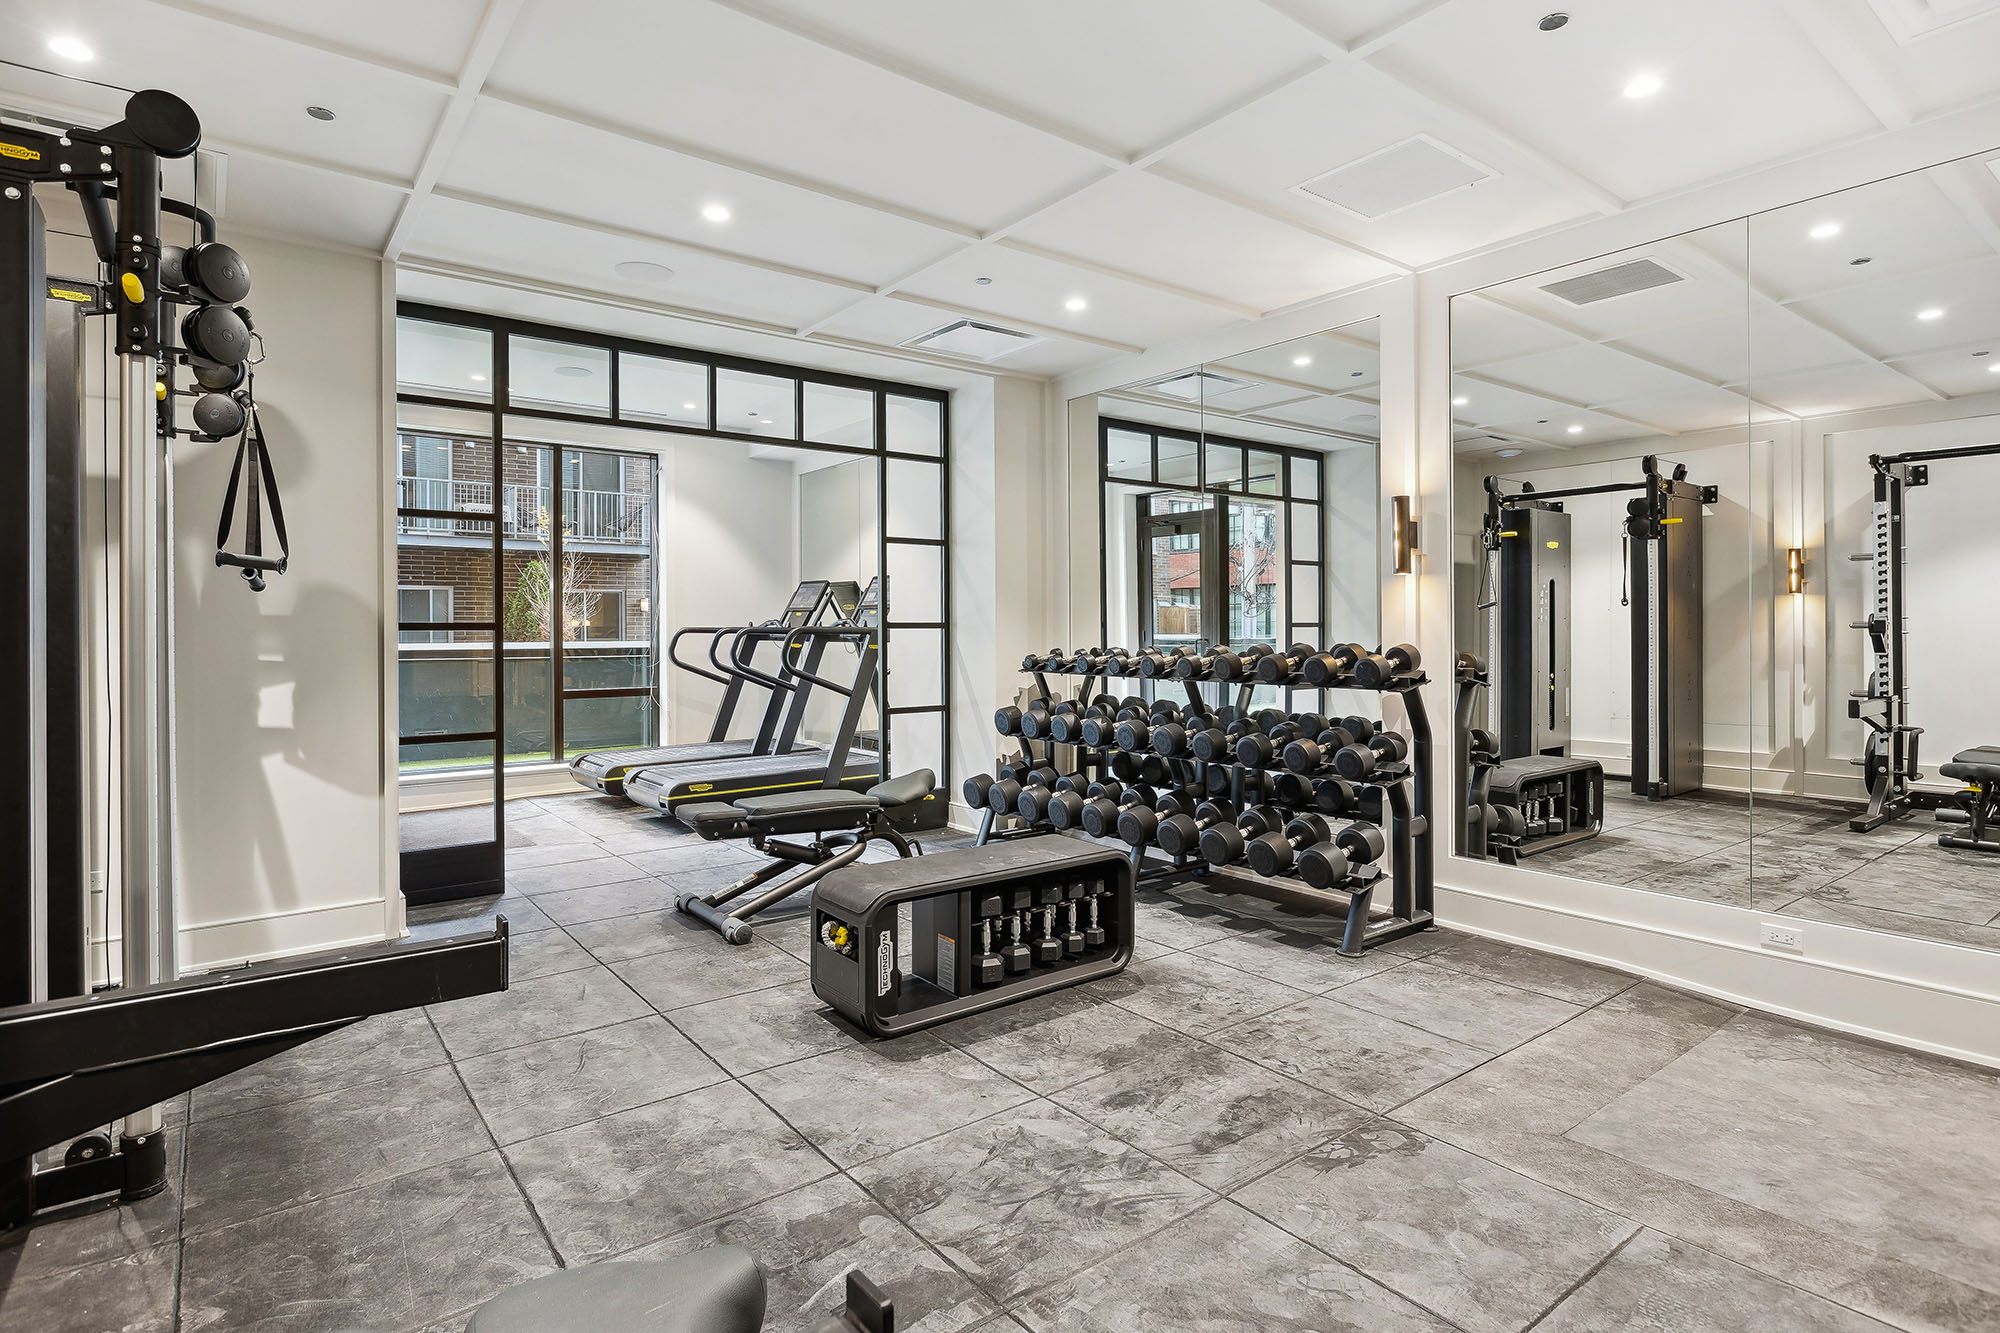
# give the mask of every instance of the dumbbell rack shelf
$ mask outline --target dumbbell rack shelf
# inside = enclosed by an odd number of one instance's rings
[[[1343,783],[1359,797],[1359,804],[1338,814],[1383,826],[1389,849],[1389,874],[1370,866],[1350,874],[1332,890],[1308,886],[1294,874],[1259,876],[1240,863],[1215,867],[1193,855],[1165,856],[1157,846],[1133,846],[1127,855],[1134,883],[1155,885],[1189,879],[1225,879],[1230,888],[1293,903],[1345,907],[1347,919],[1340,952],[1354,957],[1366,949],[1433,925],[1434,853],[1428,802],[1433,743],[1421,688],[1428,683],[1412,651],[1395,661],[1346,644],[1326,651],[1348,669],[1329,673],[1325,657],[1295,645],[1289,658],[1298,664],[1319,655],[1318,677],[1310,680],[1298,666],[1257,679],[1234,673],[1219,682],[1204,674],[1140,676],[1114,658],[1099,670],[1051,672],[1043,665],[1050,660],[1075,661],[1060,653],[1024,660],[1023,671],[1034,679],[1036,696],[1027,707],[1047,713],[1058,706],[1049,678],[1054,673],[1084,682],[1072,707],[1077,714],[1110,698],[1109,679],[1150,679],[1157,685],[1182,684],[1188,701],[1185,717],[1215,717],[1218,712],[1202,697],[1201,684],[1233,685],[1236,713],[1247,715],[1254,688],[1363,690],[1400,697],[1412,733],[1406,759],[1393,757],[1362,777]],[[1115,744],[1090,746],[1023,734],[1020,770],[1055,782],[1051,774],[1070,774],[1073,782],[1111,778],[1114,764],[1146,766],[1145,783],[1194,798],[1223,797],[1239,811],[1260,785],[1259,768],[1235,762],[1163,756],[1148,750],[1123,750]],[[1085,834],[988,807],[982,815],[979,844],[1064,832],[1094,847]],[[1311,806],[1275,800],[1263,791],[1253,804],[1291,812],[1313,810]],[[1371,920],[1375,895],[1386,879],[1391,899],[1387,916]],[[1357,680],[1352,664],[1366,658],[1373,678]]]

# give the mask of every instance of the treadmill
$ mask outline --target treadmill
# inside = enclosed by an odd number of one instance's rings
[[[731,647],[731,665],[790,700],[771,752],[738,757],[646,766],[627,774],[623,789],[627,798],[667,815],[690,802],[729,802],[744,796],[822,788],[864,791],[883,780],[883,756],[855,749],[856,733],[867,703],[878,698],[879,625],[882,613],[879,579],[871,580],[852,615],[837,623],[797,627],[784,635],[778,676],[768,676],[744,661],[744,640]],[[829,748],[798,749],[794,743],[809,695],[817,687],[847,699]],[[847,643],[858,649],[852,678],[844,683],[820,674],[828,647]]]
[[[623,794],[625,780],[634,770],[653,765],[740,758],[774,753],[791,692],[773,687],[754,739],[732,739],[728,736],[746,684],[764,686],[769,678],[750,671],[732,670],[720,660],[720,644],[735,635],[747,641],[752,660],[757,647],[768,640],[782,642],[791,631],[827,622],[851,620],[860,600],[860,586],[854,581],[809,580],[799,583],[780,616],[751,626],[690,626],[677,631],[668,642],[667,656],[679,668],[725,686],[708,739],[703,742],[591,752],[577,756],[569,765],[576,782],[609,795]],[[715,671],[680,658],[677,647],[684,637],[709,634],[709,659]],[[787,742],[791,748],[816,751],[820,747],[793,739]]]

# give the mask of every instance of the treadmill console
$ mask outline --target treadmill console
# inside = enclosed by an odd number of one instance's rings
[[[862,592],[859,584],[851,580],[843,580],[830,583],[829,603],[836,621],[851,621],[862,598]]]
[[[880,593],[881,581],[879,576],[870,580],[853,613],[849,618],[854,623],[876,625],[880,623],[881,613],[881,602]]]
[[[829,587],[828,581],[822,580],[802,581],[796,588],[779,622],[788,628],[799,628],[812,623],[816,612],[827,595]]]

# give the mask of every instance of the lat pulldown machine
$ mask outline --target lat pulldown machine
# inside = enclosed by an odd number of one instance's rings
[[[371,1015],[506,988],[506,930],[425,944],[394,943],[186,978],[179,977],[174,902],[172,440],[241,434],[215,560],[257,588],[287,566],[283,517],[248,387],[251,346],[247,269],[198,208],[161,197],[161,161],[191,156],[200,143],[200,121],[180,98],[152,89],[132,95],[123,120],[102,130],[0,124],[0,714],[13,741],[0,782],[0,839],[16,868],[0,882],[0,1227],[25,1221],[41,1209],[111,1192],[137,1200],[165,1187],[167,1157],[159,1103],[181,1092]],[[88,320],[101,320],[119,368],[105,379],[117,402],[119,458],[116,790],[123,819],[114,837],[123,957],[119,985],[91,991],[85,959],[87,732],[91,722],[83,596],[81,348]],[[50,285],[45,273],[45,225],[34,187],[62,184],[79,195],[105,282]],[[162,212],[193,218],[204,238],[187,249],[161,241]],[[239,489],[244,497],[246,547],[226,549]],[[63,1164],[36,1170],[35,1153],[68,1142]],[[193,397],[192,430],[175,426],[176,398]],[[265,506],[280,555],[262,553]],[[200,391],[174,388],[183,367]],[[117,1145],[97,1130],[120,1120]]]
[[[1662,473],[1657,457],[1646,456],[1640,481],[1505,493],[1499,476],[1486,477],[1487,513],[1482,532],[1487,593],[1479,609],[1489,613],[1486,661],[1491,671],[1501,758],[1568,755],[1570,747],[1570,518],[1561,501],[1587,495],[1634,492],[1624,517],[1626,604],[1630,609],[1632,645],[1631,783],[1635,794],[1654,801],[1698,790],[1702,781],[1702,505],[1717,503],[1717,489],[1689,483],[1685,464]]]
[[[1871,550],[1849,557],[1873,567],[1869,617],[1850,626],[1868,634],[1871,667],[1866,687],[1850,692],[1848,715],[1868,726],[1862,757],[1851,761],[1863,769],[1870,802],[1866,810],[1850,820],[1850,829],[1865,832],[1920,809],[1937,810],[1940,821],[1972,825],[1970,836],[1940,835],[1942,846],[2000,853],[2000,841],[1988,829],[2000,804],[2000,748],[1986,746],[1958,753],[1939,773],[1967,784],[1957,796],[1918,789],[1920,739],[1924,729],[1908,722],[1905,502],[1908,489],[1928,485],[1930,465],[1936,461],[2000,455],[2000,443],[1907,452],[1870,458],[1874,479]]]

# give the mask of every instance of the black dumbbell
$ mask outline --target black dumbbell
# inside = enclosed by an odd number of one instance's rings
[[[1173,662],[1173,674],[1175,678],[1183,680],[1194,680],[1207,678],[1212,668],[1214,660],[1213,651],[1206,653],[1186,651]]]
[[[1250,678],[1255,672],[1260,660],[1272,652],[1270,646],[1258,643],[1238,652],[1226,647],[1216,649],[1212,659],[1210,674],[1212,679],[1219,681],[1232,681]]]
[[[1219,823],[1202,832],[1199,844],[1202,860],[1217,868],[1233,864],[1244,856],[1248,839],[1281,829],[1286,821],[1281,813],[1268,807],[1256,806],[1246,810],[1232,823]]]
[[[1014,781],[1022,785],[1036,785],[1053,786],[1059,777],[1055,769],[1046,765],[1035,765],[1016,755],[1000,765],[994,774],[997,779]]]
[[[1235,815],[1233,807],[1224,800],[1205,800],[1196,805],[1192,813],[1177,812],[1167,816],[1160,821],[1154,840],[1162,851],[1177,859],[1200,854],[1200,835],[1209,828],[1219,824],[1233,822]]]
[[[1338,777],[1324,777],[1313,780],[1313,808],[1321,814],[1351,816],[1360,809],[1359,794],[1353,784],[1347,779]]]
[[[1137,675],[1143,679],[1161,679],[1174,675],[1175,662],[1191,651],[1184,647],[1177,647],[1165,654],[1155,650],[1149,650],[1140,654],[1137,664]]]
[[[1349,673],[1363,652],[1358,644],[1334,645],[1308,658],[1301,666],[1300,673],[1307,685],[1316,688],[1336,685]]]
[[[1296,864],[1298,853],[1308,847],[1328,841],[1330,830],[1326,820],[1316,814],[1308,813],[1289,820],[1281,830],[1265,833],[1247,840],[1245,854],[1252,871],[1262,877],[1271,877],[1285,873]]]
[[[1357,744],[1365,745],[1369,743],[1381,728],[1379,724],[1363,716],[1353,715],[1339,720],[1339,726],[1353,735]]]
[[[1124,707],[1115,713],[1105,710],[1095,710],[1085,715],[1078,725],[1077,736],[1081,744],[1095,748],[1111,747],[1116,745],[1116,728],[1120,722],[1144,718],[1143,710],[1135,711]]]
[[[1110,768],[1113,777],[1126,782],[1140,781],[1142,764],[1140,755],[1121,749],[1115,749],[1110,756]]]
[[[1141,757],[1138,777],[1139,781],[1158,787],[1170,786],[1175,782],[1175,776],[1169,762],[1160,756],[1148,754]]]
[[[1015,813],[1033,823],[1048,822],[1059,828],[1071,827],[1080,818],[1085,797],[1073,790],[1036,786],[1030,786],[1023,789],[1017,799]]]
[[[1386,840],[1379,827],[1364,823],[1351,823],[1341,828],[1330,840],[1322,840],[1300,851],[1297,860],[1301,878],[1311,887],[1318,889],[1332,888],[1346,878],[1353,868],[1377,862],[1386,851]]]
[[[1225,764],[1233,762],[1235,743],[1251,728],[1251,724],[1239,718],[1224,725],[1217,725],[1218,719],[1210,719],[1210,725],[1191,733],[1187,740],[1189,753],[1200,762]]]
[[[1076,744],[1084,741],[1084,729],[1090,721],[1102,719],[1108,720],[1113,716],[1103,704],[1097,703],[1081,710],[1073,708],[1055,712],[1050,721],[1048,734],[1050,739],[1063,744]]]
[[[1284,652],[1269,652],[1259,658],[1255,664],[1254,673],[1257,680],[1269,684],[1278,684],[1287,680],[1301,670],[1305,661],[1315,655],[1316,650],[1310,645],[1296,643]]]
[[[978,810],[987,809],[990,790],[996,781],[992,775],[982,773],[970,776],[964,782],[962,789],[965,804],[969,809]]]
[[[1149,737],[1149,744],[1154,753],[1170,758],[1187,756],[1189,752],[1189,728],[1181,721],[1167,721],[1154,726]]]
[[[1333,757],[1333,764],[1340,776],[1357,781],[1370,775],[1378,766],[1399,763],[1408,753],[1408,743],[1399,733],[1381,732],[1370,738],[1365,745],[1349,745],[1336,752]]]
[[[1284,746],[1282,757],[1285,768],[1296,774],[1313,774],[1327,766],[1334,752],[1356,743],[1352,733],[1336,724],[1323,729],[1313,736],[1302,736]]]
[[[1059,716],[1078,713],[1078,707],[1073,700],[1063,700],[1050,704],[1036,699],[1022,715],[1020,735],[1027,740],[1043,740],[1051,738],[1055,719]]]
[[[1133,806],[1150,806],[1156,796],[1149,788],[1110,782],[1099,785],[1086,800],[1079,816],[1078,826],[1090,837],[1116,836],[1119,816],[1127,808]]]
[[[1418,648],[1409,644],[1401,644],[1362,657],[1353,668],[1354,681],[1363,688],[1378,689],[1396,678],[1415,675],[1421,669],[1421,658]]]
[[[1288,744],[1306,734],[1300,725],[1288,719],[1278,723],[1267,730],[1248,732],[1237,740],[1234,749],[1234,756],[1237,763],[1248,767],[1263,768],[1271,766]]]

